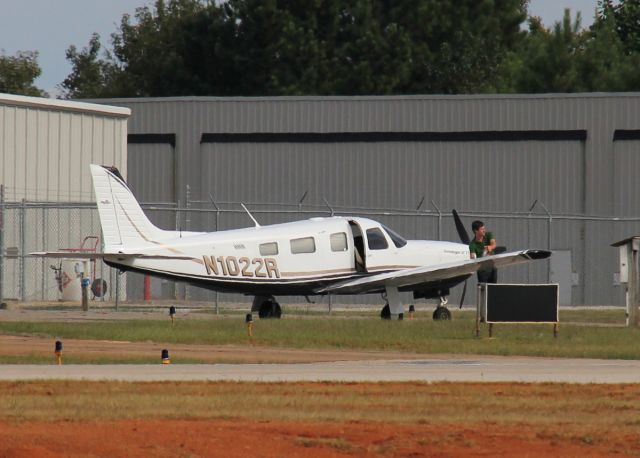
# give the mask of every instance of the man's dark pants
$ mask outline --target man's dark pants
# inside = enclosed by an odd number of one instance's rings
[[[478,283],[497,283],[497,269],[491,269],[493,270],[479,271],[477,273],[478,279]]]

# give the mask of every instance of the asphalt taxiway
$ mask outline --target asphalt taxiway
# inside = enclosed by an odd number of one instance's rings
[[[610,360],[519,357],[475,356],[463,357],[459,356],[449,359],[379,360],[281,364],[163,364],[135,365],[131,364],[107,365],[0,365],[0,380],[43,380],[47,379],[66,380],[155,381],[241,381],[284,382],[307,381],[358,382],[407,381],[434,382],[446,381],[457,382],[546,382],[569,383],[640,383],[640,360]]]

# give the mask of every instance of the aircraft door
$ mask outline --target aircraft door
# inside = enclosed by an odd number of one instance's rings
[[[378,272],[392,268],[394,264],[394,254],[397,254],[397,250],[379,225],[364,226],[358,222],[350,221],[350,224],[354,238],[354,253],[356,260],[356,269],[371,272]],[[359,269],[359,256],[361,256],[364,261]]]
[[[366,258],[364,244],[364,240],[362,232],[360,226],[356,223],[350,220],[349,224],[351,229],[354,248],[355,267],[358,272],[366,272],[366,266],[365,262]]]

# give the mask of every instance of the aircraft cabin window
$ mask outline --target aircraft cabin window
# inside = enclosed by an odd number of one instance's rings
[[[407,241],[401,236],[391,229],[384,225],[382,225],[383,228],[387,233],[397,248],[401,248],[407,244]]]
[[[330,240],[331,250],[334,252],[338,252],[347,251],[347,240],[346,233],[342,232],[338,233],[330,234]]]
[[[369,249],[374,250],[380,250],[388,248],[388,243],[381,229],[377,228],[366,229],[367,241],[368,239],[368,245]]]
[[[293,239],[290,241],[291,247],[291,254],[310,253],[315,253],[315,241],[313,237],[304,237],[306,238]]]
[[[262,256],[268,256],[277,255],[278,253],[278,246],[277,242],[267,242],[269,243],[264,243],[259,245],[259,251]]]

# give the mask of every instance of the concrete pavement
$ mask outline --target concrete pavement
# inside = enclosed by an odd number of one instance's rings
[[[0,365],[0,380],[32,380],[53,379],[76,380],[157,381],[253,381],[276,382],[314,381],[352,382],[409,381],[436,382],[440,381],[469,382],[543,382],[578,383],[640,383],[640,361],[632,360],[565,359],[559,358],[477,356],[458,357],[449,359],[382,360],[284,364],[214,364],[94,365]]]

